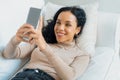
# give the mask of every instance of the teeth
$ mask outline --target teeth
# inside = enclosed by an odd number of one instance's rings
[[[62,33],[57,33],[57,35],[61,36],[65,34]]]

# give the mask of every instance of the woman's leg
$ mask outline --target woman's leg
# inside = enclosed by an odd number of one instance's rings
[[[16,74],[17,75],[10,80],[56,80],[49,75],[43,71],[38,69],[26,69],[24,70],[23,71]]]

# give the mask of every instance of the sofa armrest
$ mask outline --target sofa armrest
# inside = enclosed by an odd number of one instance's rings
[[[28,59],[13,59],[15,60],[11,59],[6,59],[2,56],[2,52],[4,47],[1,47],[0,50],[0,70],[1,68],[0,73],[0,80],[7,80],[12,76],[20,69],[28,62]]]
[[[120,51],[120,15],[119,13],[117,24],[116,30],[115,41],[115,49],[116,53],[118,53],[119,55]]]
[[[78,80],[105,80],[105,78],[107,74],[108,70],[109,72],[109,66],[110,68],[113,59],[114,53],[114,49],[109,47],[96,47],[96,52],[94,57],[92,57],[89,65],[87,69],[84,74],[77,79]]]
[[[116,40],[115,45],[115,53],[110,67],[108,72],[106,73],[108,73],[105,78],[105,80],[119,80],[120,78],[120,72],[119,67],[120,69],[120,63],[119,65],[120,61],[120,16],[119,14],[118,18],[116,30],[116,34],[115,39]]]

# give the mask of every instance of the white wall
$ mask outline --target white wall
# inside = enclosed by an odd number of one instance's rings
[[[97,0],[45,0],[46,4],[48,2],[50,2],[62,5],[68,5],[68,6],[72,5],[83,4],[96,1]]]
[[[100,6],[99,10],[104,11],[116,13],[120,13],[120,0],[99,0]]]
[[[120,13],[120,8],[119,10],[120,6],[120,0],[98,0],[99,2],[99,6],[100,4],[99,9],[100,11],[111,12],[116,13]],[[44,0],[47,1],[45,2],[50,1],[54,3],[57,1],[57,3],[67,5],[69,5],[69,3],[72,3],[73,5],[79,3],[80,4],[82,4],[92,2],[97,0]],[[77,3],[75,3],[76,1]]]
[[[15,35],[15,33],[20,26],[26,22],[27,15],[30,7],[40,8],[44,5],[44,1],[42,0],[0,0],[0,11],[1,9],[0,14],[0,46],[8,42],[8,41],[11,37],[11,36]]]

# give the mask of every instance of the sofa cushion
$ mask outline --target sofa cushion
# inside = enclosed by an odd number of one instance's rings
[[[104,80],[110,68],[114,55],[115,55],[114,50],[114,49],[107,47],[97,47],[96,50],[96,55],[95,53],[94,57],[91,58],[91,61],[88,67],[88,68],[82,76],[77,79],[78,80]]]

